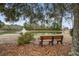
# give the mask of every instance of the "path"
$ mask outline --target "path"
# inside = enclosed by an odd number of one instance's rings
[[[3,34],[5,35],[0,35],[0,44],[13,43],[13,44],[17,43],[16,39],[17,40],[19,36],[19,34]]]

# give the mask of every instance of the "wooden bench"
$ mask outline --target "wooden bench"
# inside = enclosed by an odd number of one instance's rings
[[[57,41],[57,45],[60,41],[61,44],[63,44],[63,35],[59,35],[57,36],[52,36],[55,38],[53,39]]]
[[[54,39],[55,40],[56,40],[58,45],[59,41],[62,45],[63,43],[63,35],[54,35],[52,36],[40,36],[40,41],[41,39],[40,44],[42,46],[43,46],[43,42],[44,40],[48,40],[50,45],[51,42],[53,46]]]

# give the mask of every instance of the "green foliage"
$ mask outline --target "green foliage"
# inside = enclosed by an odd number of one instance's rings
[[[24,33],[21,33],[21,36],[18,38],[17,43],[20,45],[29,44],[30,42],[33,38],[33,34],[29,32],[25,32],[27,33],[22,34]]]
[[[47,26],[49,27],[44,26],[40,26],[37,24],[33,23],[29,24],[25,23],[24,26],[25,29],[28,30],[61,30],[61,27],[60,26],[56,24],[53,26]]]
[[[5,4],[4,3],[0,3],[0,12],[3,12],[4,10],[4,6]]]
[[[6,3],[8,4],[1,4],[0,7],[1,7],[0,11],[2,11],[6,18],[5,19],[6,21],[13,22],[17,21],[22,17],[24,17],[26,19],[28,16],[29,20],[29,24],[30,22],[29,26],[27,23],[26,27],[25,25],[26,29],[53,29],[55,28],[44,27],[45,23],[51,23],[47,21],[50,19],[48,18],[53,18],[51,17],[56,18],[59,20],[62,20],[62,18],[58,16],[61,16],[63,14],[62,9],[64,11],[63,7],[65,7],[64,4],[43,4],[43,7],[42,4],[29,4],[31,3],[27,4],[28,3],[24,4],[12,4]],[[41,27],[39,26],[36,25],[38,24],[31,24],[34,22],[38,23],[38,21],[41,21],[41,25],[42,23]],[[36,19],[38,20],[33,20]],[[8,7],[5,7],[6,6]]]
[[[2,27],[1,30],[12,31],[18,31],[22,30],[23,27],[18,25],[6,25]]]
[[[4,32],[0,32],[0,35],[7,34],[12,34],[17,32],[13,31],[2,31]]]
[[[4,23],[0,21],[0,28],[2,28],[5,24]]]

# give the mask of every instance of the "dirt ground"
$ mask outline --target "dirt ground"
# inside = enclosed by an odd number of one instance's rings
[[[46,45],[42,47],[38,45],[34,44],[30,43],[32,44],[28,44],[21,46],[19,46],[15,44],[10,44],[11,43],[16,43],[16,39],[18,38],[19,34],[10,34],[0,35],[0,55],[3,56],[67,56],[70,51],[70,50],[72,46],[72,39],[69,33],[69,31],[65,31],[64,33],[63,31],[64,36],[63,45],[59,44],[56,44],[52,46],[48,45]],[[3,45],[3,43],[4,43],[4,44]],[[9,44],[8,44],[8,43],[9,43]]]
[[[5,35],[0,35],[0,44],[11,44],[9,43],[13,44],[16,44],[17,42],[17,40],[20,35],[21,34],[3,34]]]
[[[7,45],[2,44],[4,45],[0,45],[0,55],[3,56],[67,56],[69,51],[70,51],[71,46],[69,45],[62,45],[60,44],[52,46],[47,45],[42,47],[37,45],[29,44],[22,46],[12,45],[14,44],[10,45],[7,44]]]

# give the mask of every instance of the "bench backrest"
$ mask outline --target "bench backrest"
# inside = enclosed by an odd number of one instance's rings
[[[63,36],[61,35],[57,35],[59,36],[40,36],[40,39],[46,40],[47,39],[58,39],[58,40],[63,38]]]
[[[48,39],[52,39],[52,36],[40,36],[41,39],[46,39],[44,40]]]
[[[56,39],[62,39],[64,37],[62,36],[53,36],[55,40]]]

